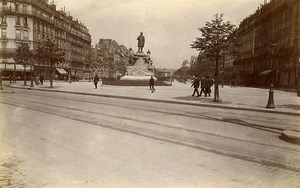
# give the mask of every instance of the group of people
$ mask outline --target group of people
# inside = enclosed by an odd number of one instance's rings
[[[203,93],[205,97],[210,96],[211,92],[211,87],[213,84],[213,80],[208,77],[210,76],[203,77],[200,81],[198,77],[199,76],[195,76],[195,79],[194,79],[192,84],[191,87],[194,87],[194,91],[192,95],[193,97],[197,92],[197,97],[201,96],[202,94]],[[200,94],[198,88],[201,87],[201,89]]]
[[[41,84],[42,86],[45,79],[43,75],[44,74],[41,74],[35,77],[33,77],[33,79],[36,85],[37,85]],[[10,84],[15,83],[16,83],[16,79],[12,77],[14,76],[10,75],[9,76]]]
[[[43,85],[45,79],[43,75],[44,74],[41,74],[39,75],[34,78],[35,85],[39,85],[39,84]]]

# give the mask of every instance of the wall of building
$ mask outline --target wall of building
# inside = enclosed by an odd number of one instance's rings
[[[238,36],[240,44],[240,54],[235,61],[234,64],[237,76],[244,82],[240,84],[268,86],[272,82],[278,87],[295,87],[299,77],[300,37],[300,1],[296,0],[271,0],[270,2],[258,8],[256,12],[243,20],[238,29]],[[267,70],[272,70],[268,75],[262,74],[262,73]]]
[[[6,59],[12,59],[18,45],[23,42],[28,43],[31,50],[35,51],[43,42],[49,38],[55,40],[56,44],[66,52],[66,61],[58,65],[59,67],[64,68],[71,72],[72,69],[75,74],[81,73],[81,77],[86,70],[84,65],[85,61],[85,57],[91,46],[91,36],[85,25],[66,12],[61,10],[57,12],[55,4],[48,4],[48,0],[9,0],[0,2],[0,18],[1,22],[0,27],[0,40],[1,50],[0,55],[1,63],[12,63]],[[41,72],[44,67],[45,72],[49,68],[49,64],[44,62],[36,62],[35,67]],[[6,38],[2,37],[2,30],[6,28]],[[4,19],[7,23],[2,23]]]
[[[118,76],[116,75],[122,74],[122,73],[114,71],[111,67],[110,65],[122,64],[129,65],[130,54],[130,50],[126,47],[123,45],[119,45],[115,40],[109,39],[99,39],[99,41],[96,45],[95,47],[97,52],[98,62],[98,75],[103,78],[114,79]]]

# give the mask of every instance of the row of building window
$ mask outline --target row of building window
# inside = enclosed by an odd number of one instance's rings
[[[28,30],[23,30],[23,33],[21,29],[16,29],[15,33],[16,37],[16,39],[22,39],[22,35],[23,35],[23,39],[29,39]],[[1,33],[0,35],[2,39],[5,38],[7,38],[7,29],[5,28],[1,28]]]
[[[15,24],[21,26],[19,25],[28,26],[28,18],[26,17],[18,17],[20,16],[16,17],[16,19]],[[5,16],[0,16],[0,24],[2,24],[6,25],[7,23],[7,17]]]
[[[23,4],[23,5],[21,4],[9,2],[4,2],[0,3],[0,9],[6,11],[18,12],[23,13],[28,13],[28,6]]]

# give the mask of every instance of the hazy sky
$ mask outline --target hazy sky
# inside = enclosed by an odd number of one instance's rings
[[[179,68],[185,59],[190,60],[191,55],[197,55],[198,53],[195,49],[191,49],[190,45],[200,33],[197,28],[204,26],[205,22],[214,19],[215,13],[223,13],[226,19],[238,26],[242,19],[255,12],[258,6],[264,2],[263,0],[56,0],[57,9],[64,7],[66,11],[70,11],[72,16],[74,16],[84,23],[88,28],[92,37],[92,45],[96,44],[100,38],[109,38],[113,39],[129,48],[130,46],[137,52],[137,38],[140,32],[143,32],[146,39],[145,46],[143,50],[145,52],[150,49],[155,68]]]

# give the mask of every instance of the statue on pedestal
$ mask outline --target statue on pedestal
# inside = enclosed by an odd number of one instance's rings
[[[143,49],[145,42],[145,36],[144,38],[142,31],[137,39],[138,41],[138,52],[136,53],[130,48],[129,66],[126,66],[126,75],[120,78],[120,80],[142,81],[147,81],[147,84],[151,76],[154,76],[154,66],[152,65],[152,61],[150,56],[151,54],[150,50],[148,50],[147,54],[143,53]],[[152,77],[156,80],[157,78]]]
[[[138,52],[142,52],[145,42],[145,37],[144,37],[142,32],[141,32],[137,39],[138,41]]]

